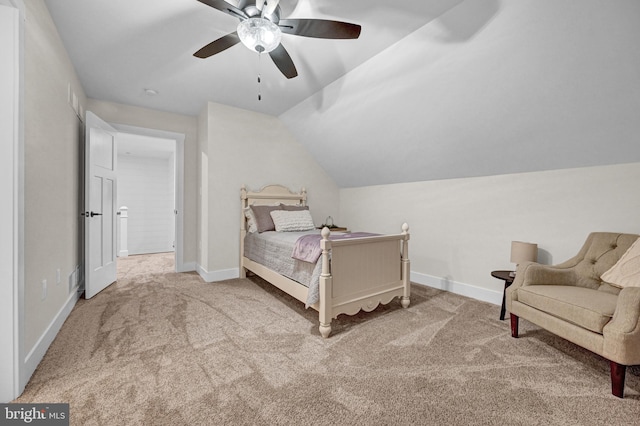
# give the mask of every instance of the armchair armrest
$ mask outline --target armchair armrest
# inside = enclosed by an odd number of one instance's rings
[[[517,290],[521,287],[529,285],[572,285],[576,281],[574,269],[560,268],[556,266],[543,265],[535,262],[525,262],[518,265],[514,282],[506,291],[505,300],[507,310],[511,311],[511,302],[517,299]]]
[[[626,365],[633,365],[640,364],[640,287],[628,287],[622,289],[619,294],[615,312],[610,322],[603,328],[604,344],[604,356],[621,364]]]
[[[515,289],[522,286],[531,285],[572,285],[576,281],[575,272],[571,269],[559,268],[556,266],[544,265],[534,262],[525,262],[517,266],[516,277],[512,286]]]
[[[573,285],[576,281],[575,273],[573,269],[558,268],[557,266],[553,266],[531,263],[524,271],[522,279],[522,285]]]

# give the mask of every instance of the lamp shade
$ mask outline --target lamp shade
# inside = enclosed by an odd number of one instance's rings
[[[537,261],[537,244],[518,241],[512,241],[511,246],[511,256],[510,260],[512,264],[513,263],[519,264],[526,261]]]
[[[282,34],[280,29],[277,25],[266,19],[262,18],[250,18],[239,23],[237,29],[237,33],[242,43],[250,49],[259,52],[267,53],[273,51],[280,43]]]

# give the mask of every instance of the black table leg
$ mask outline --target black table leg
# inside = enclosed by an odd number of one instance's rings
[[[505,319],[506,307],[506,290],[508,286],[506,282],[505,283],[505,287],[504,287],[502,303],[500,315],[500,320],[504,320]]]
[[[500,270],[498,271],[492,271],[491,274],[494,278],[498,278],[499,279],[504,280],[505,284],[504,287],[502,303],[500,316],[500,320],[504,320],[506,312],[506,289],[513,283],[514,279],[514,271]]]

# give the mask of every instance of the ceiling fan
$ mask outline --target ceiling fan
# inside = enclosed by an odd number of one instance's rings
[[[239,0],[237,7],[223,0],[197,0],[202,3],[223,12],[240,20],[237,30],[210,43],[193,54],[199,58],[207,58],[223,51],[241,42],[250,49],[262,53],[268,53],[280,71],[289,79],[298,76],[296,68],[289,54],[280,42],[282,33],[300,36],[329,39],[357,39],[361,31],[361,25],[331,20],[313,19],[280,19],[280,11],[279,0]]]

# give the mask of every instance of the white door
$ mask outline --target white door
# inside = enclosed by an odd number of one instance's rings
[[[116,281],[116,199],[117,191],[116,164],[117,155],[115,138],[116,130],[91,112],[86,111],[85,162],[85,264],[85,298],[91,298],[109,285]]]

